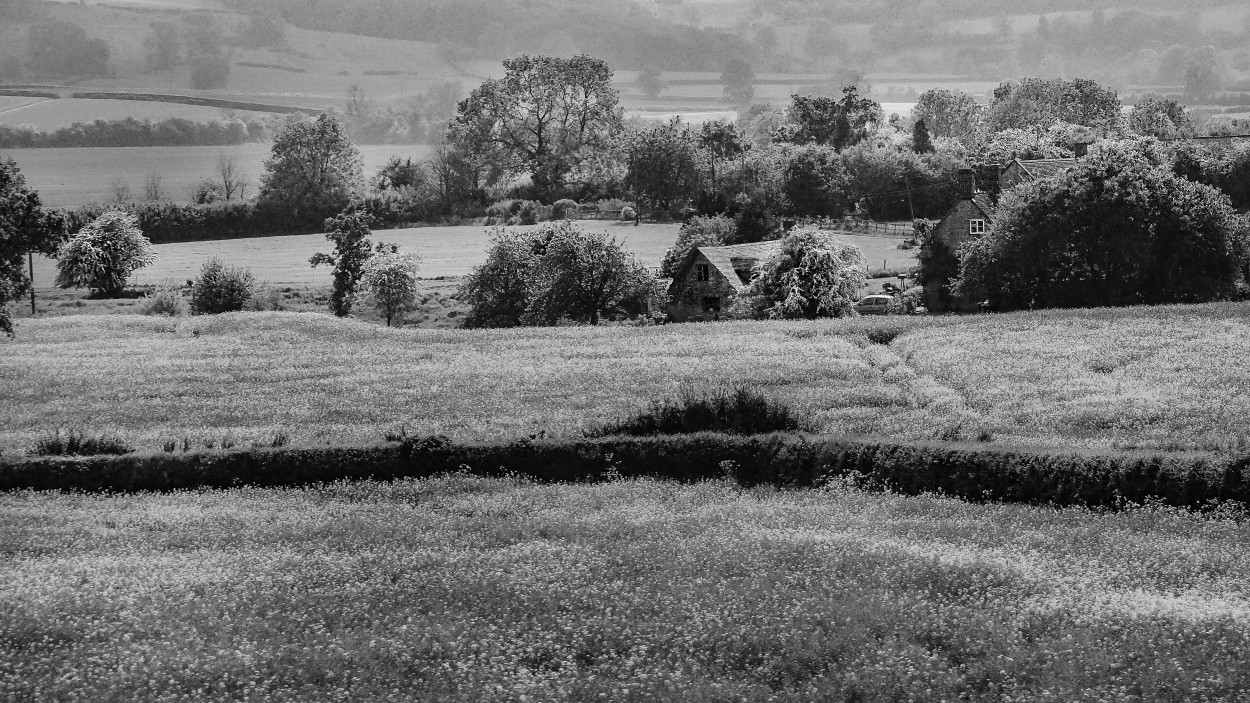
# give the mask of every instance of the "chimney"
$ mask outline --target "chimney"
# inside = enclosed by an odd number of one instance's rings
[[[975,171],[971,168],[961,168],[958,173],[958,186],[957,193],[960,200],[971,200],[975,192],[975,182],[976,184]]]

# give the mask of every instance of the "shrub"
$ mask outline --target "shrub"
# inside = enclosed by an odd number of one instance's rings
[[[135,450],[119,438],[107,435],[93,437],[71,430],[63,437],[58,429],[53,435],[43,437],[37,441],[31,453],[38,456],[80,456],[103,455],[119,455],[131,453]]]
[[[148,239],[142,233],[135,217],[123,211],[111,210],[104,213],[74,235],[59,250],[57,256],[58,275],[55,283],[62,288],[87,287],[99,296],[116,297],[121,294],[131,273],[153,262],[156,257]]]
[[[253,274],[247,269],[227,265],[217,257],[213,257],[203,265],[200,274],[193,283],[190,302],[191,311],[195,314],[216,314],[243,310],[254,291],[256,283]]]
[[[633,221],[637,219],[637,212],[633,207],[627,206],[622,208],[620,214],[620,221]]]
[[[576,201],[569,199],[562,199],[555,202],[552,207],[551,216],[552,220],[570,219],[576,214],[580,206]]]
[[[184,313],[184,302],[181,295],[175,290],[171,288],[162,288],[147,296],[145,302],[141,307],[142,314],[152,316],[178,316]]]
[[[538,223],[542,212],[542,205],[535,201],[527,200],[521,202],[515,214],[517,219],[517,224],[524,225],[533,225]]]
[[[491,204],[487,209],[488,224],[497,224],[506,223],[515,213],[517,207],[518,209],[521,201],[515,200],[502,200]]]
[[[712,393],[696,393],[692,387],[683,388],[676,401],[654,402],[648,410],[622,422],[604,428],[595,434],[602,436],[613,435],[643,436],[665,434],[685,434],[708,431],[735,434],[761,434],[783,431],[795,431],[800,429],[799,421],[789,408],[743,386],[739,386],[731,392],[723,387]]]

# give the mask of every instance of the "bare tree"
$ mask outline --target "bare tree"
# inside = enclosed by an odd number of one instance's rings
[[[220,152],[218,161],[217,174],[220,180],[220,188],[225,200],[231,200],[236,197],[241,200],[246,198],[246,192],[248,184],[246,176],[238,166],[234,158]]]
[[[133,199],[129,183],[119,177],[112,181],[110,188],[112,196],[112,202],[118,204],[130,203]]]
[[[146,177],[144,185],[144,196],[146,202],[158,202],[165,199],[162,184],[162,176],[155,172],[150,172]]]

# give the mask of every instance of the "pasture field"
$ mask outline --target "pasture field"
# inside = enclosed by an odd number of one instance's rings
[[[231,156],[249,181],[249,193],[255,193],[270,147],[266,142],[226,146],[0,149],[0,158],[11,158],[18,164],[30,187],[36,190],[46,206],[71,208],[90,203],[111,201],[116,183],[126,183],[133,197],[142,198],[146,176],[154,173],[162,177],[161,186],[168,200],[183,203],[190,202],[192,190],[197,183],[213,176],[220,154]],[[430,152],[427,145],[360,145],[366,177],[371,176],[392,156],[423,158]]]
[[[223,121],[231,117],[237,117],[244,120],[267,114],[248,111],[226,110],[218,108],[170,103],[127,100],[79,99],[67,98],[57,99],[19,98],[30,102],[23,106],[17,106],[6,109],[0,103],[0,125],[15,127],[25,124],[35,125],[41,131],[53,131],[70,126],[75,123],[88,123],[98,120],[122,120],[127,118],[154,121],[177,118],[198,122]]]
[[[285,285],[330,285],[331,269],[324,267],[313,269],[308,264],[309,258],[318,251],[328,251],[332,246],[322,234],[311,234],[162,244],[154,245],[158,258],[153,265],[136,272],[133,281],[138,284],[159,284],[169,281],[180,282],[195,276],[204,262],[217,255],[229,264],[250,267],[258,280]],[[418,253],[422,258],[420,274],[425,277],[463,276],[482,263],[489,248],[492,228],[484,226],[436,226],[374,231],[372,240],[398,243],[404,251]],[[659,266],[665,252],[676,240],[679,224],[634,224],[586,219],[577,223],[586,231],[606,231],[622,241],[626,249],[650,266]],[[916,250],[898,250],[899,239],[848,234],[839,236],[864,250],[872,272],[880,271],[884,261],[889,269],[906,269],[916,264]],[[47,288],[55,278],[55,260],[41,257],[35,264],[35,280],[38,288]]]
[[[372,443],[399,426],[419,434],[443,433],[461,439],[510,439],[539,432],[570,436],[621,418],[692,385],[697,388],[744,383],[791,407],[821,432],[912,439],[992,441],[996,446],[1230,450],[1245,445],[1250,413],[1250,305],[1241,303],[957,317],[774,322],[470,330],[398,329],[311,313],[244,313],[188,318],[99,315],[19,320],[17,340],[2,342],[0,444],[8,454],[22,453],[55,428],[117,434],[138,448],[156,450],[169,440],[266,442],[280,431],[301,445]],[[901,332],[890,344],[869,343],[866,333],[879,328]]]
[[[25,492],[0,494],[0,547],[8,565],[0,573],[0,698],[13,700],[748,701],[1245,701],[1250,690],[1250,522],[1153,507],[1103,513],[864,493],[849,487],[778,493],[712,482],[690,485],[645,480],[557,486],[454,476],[435,480],[114,496]]]

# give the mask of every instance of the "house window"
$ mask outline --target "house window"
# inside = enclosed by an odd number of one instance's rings
[[[706,264],[700,264],[696,266],[697,274],[697,281],[706,281],[710,280],[710,265]]]
[[[702,298],[702,310],[705,312],[720,312],[720,298],[713,296],[707,296]]]
[[[986,223],[984,219],[971,219],[969,222],[969,235],[980,235],[985,233],[986,227]]]

